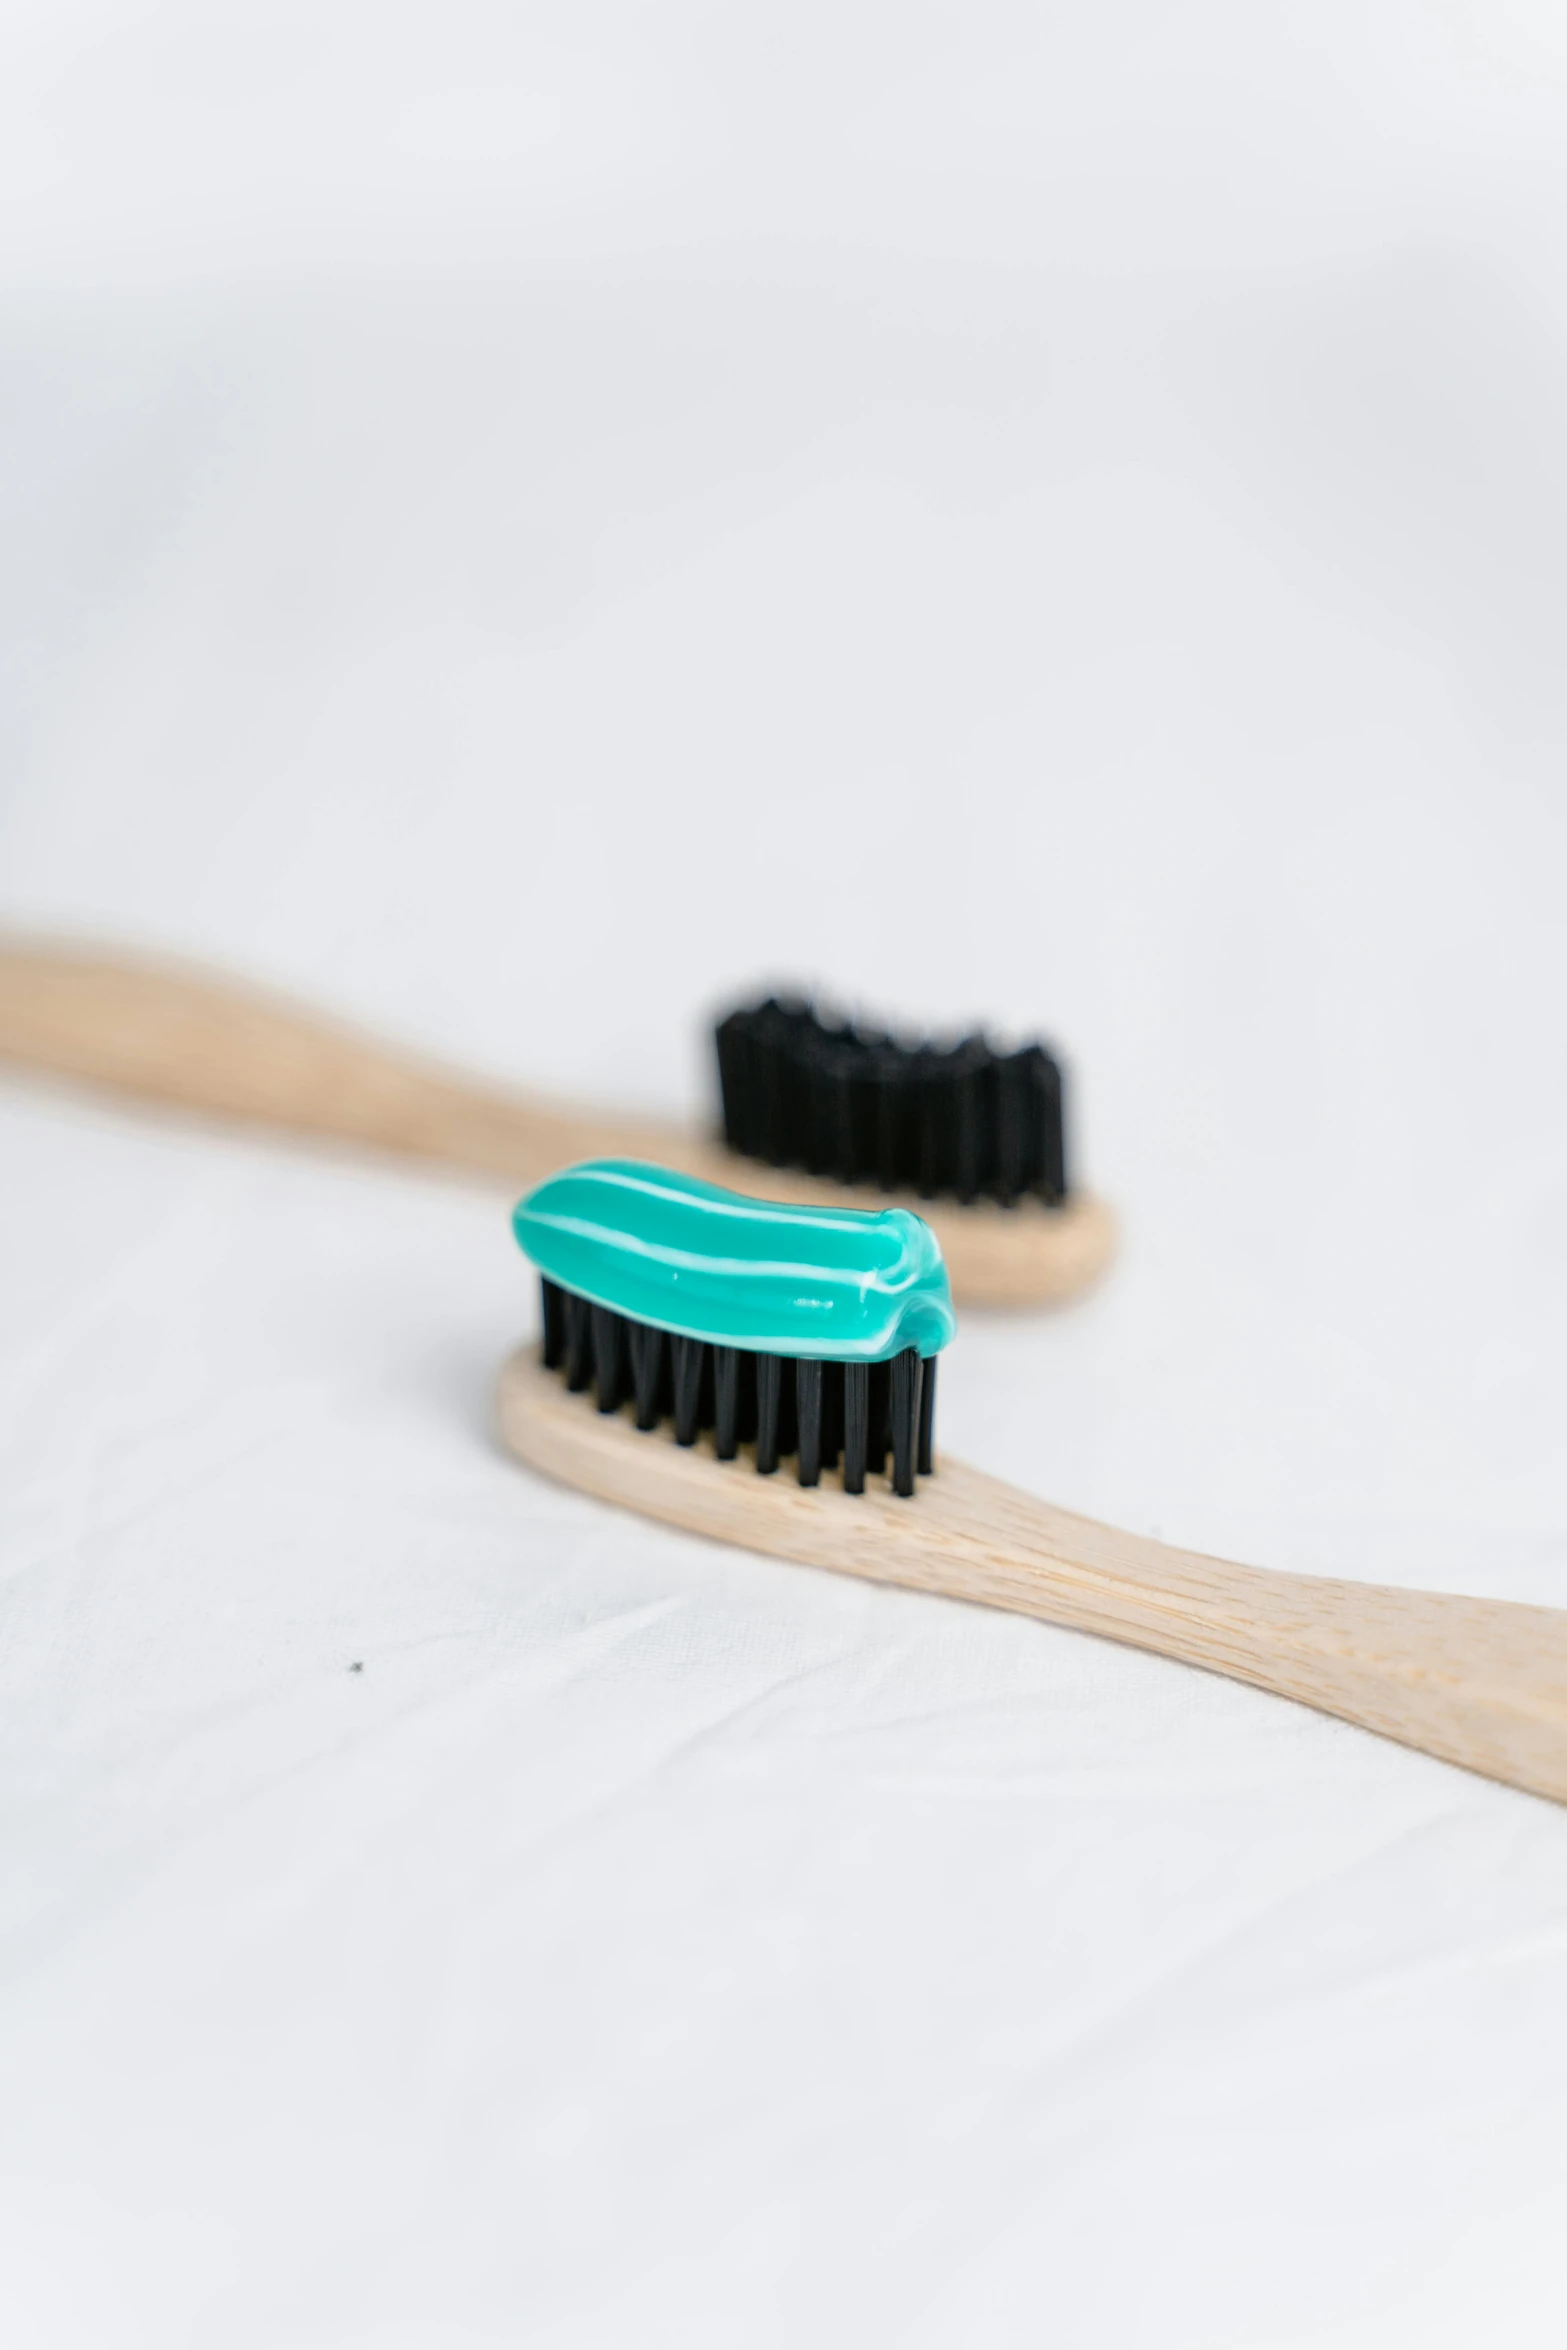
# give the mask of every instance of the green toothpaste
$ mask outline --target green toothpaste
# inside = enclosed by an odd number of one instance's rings
[[[909,1349],[928,1360],[948,1344],[956,1329],[947,1274],[935,1237],[921,1218],[906,1209],[861,1210],[757,1201],[690,1176],[633,1160],[607,1159],[582,1163],[544,1181],[522,1200],[513,1214],[517,1241],[546,1279],[634,1322],[720,1347],[844,1364],[884,1362]]]

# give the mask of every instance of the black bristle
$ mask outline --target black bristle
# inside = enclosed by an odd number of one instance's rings
[[[754,1443],[757,1437],[758,1415],[757,1374],[758,1356],[746,1350],[739,1350],[737,1436],[741,1444]]]
[[[876,1180],[884,1190],[898,1189],[903,1173],[901,1114],[903,1107],[901,1073],[890,1056],[878,1055],[873,1071],[875,1132],[874,1161]]]
[[[663,1332],[658,1353],[658,1371],[656,1391],[656,1413],[660,1420],[673,1417],[675,1408],[674,1365],[674,1341],[672,1335]]]
[[[996,1154],[994,1177],[995,1196],[1010,1205],[1024,1186],[1026,1100],[1016,1056],[998,1062],[992,1073],[993,1120]]]
[[[921,1378],[917,1457],[916,1465],[918,1474],[928,1476],[934,1473],[934,1418],[937,1366],[938,1358],[934,1355],[923,1360]]]
[[[824,1168],[828,1171],[835,1167],[842,1168],[842,1181],[855,1182],[858,1175],[858,1152],[855,1125],[852,1073],[852,1056],[840,1051],[834,1054],[830,1077],[830,1148],[824,1153]]]
[[[796,1453],[798,1444],[798,1414],[796,1380],[786,1372],[781,1381],[778,1410],[778,1450],[781,1457],[787,1457]]]
[[[914,1111],[917,1135],[918,1161],[913,1185],[923,1198],[932,1198],[942,1190],[945,1178],[943,1158],[945,1099],[935,1055],[928,1053],[921,1056],[918,1071],[910,1073],[916,1088]]]
[[[892,1481],[895,1493],[902,1497],[912,1496],[914,1488],[919,1408],[920,1359],[916,1349],[906,1348],[892,1358],[890,1384],[891,1441],[893,1458]]]
[[[771,997],[727,1014],[716,1029],[724,1134],[731,1149],[778,1166],[796,1165],[839,1182],[1013,1203],[1026,1193],[1057,1203],[1067,1192],[1061,1073],[1053,1056],[1038,1042],[1007,1055],[976,1033],[950,1046],[905,1043],[887,1034],[834,1021],[797,999]]]
[[[796,1361],[797,1434],[797,1478],[800,1486],[815,1486],[820,1482],[823,1385],[823,1365],[820,1360],[801,1358]]]
[[[756,1359],[757,1411],[756,1466],[758,1474],[770,1474],[776,1472],[779,1456],[779,1424],[782,1381],[782,1358],[769,1354],[759,1354]]]
[[[951,1071],[954,1124],[955,1163],[953,1185],[960,1200],[969,1203],[978,1195],[982,1180],[982,1097],[983,1066],[972,1050],[960,1057],[962,1064]]]
[[[870,1364],[867,1418],[866,1462],[868,1473],[880,1475],[884,1468],[889,1438],[889,1373],[886,1361]]]
[[[700,1340],[678,1336],[673,1339],[675,1442],[688,1447],[695,1443],[700,1425],[700,1405],[704,1358],[708,1350]]]
[[[617,1410],[622,1394],[622,1360],[624,1325],[621,1317],[609,1309],[594,1304],[592,1311],[593,1347],[598,1408],[602,1414]]]
[[[1033,1095],[1034,1125],[1042,1167],[1037,1186],[1043,1197],[1055,1203],[1066,1196],[1067,1189],[1061,1071],[1057,1062],[1038,1045],[1018,1056],[1026,1084]]]
[[[863,1363],[845,1363],[843,1379],[844,1405],[844,1489],[847,1494],[862,1494],[865,1486],[869,1389],[869,1366]]]
[[[824,1472],[836,1467],[842,1444],[843,1426],[843,1365],[825,1361],[822,1366],[823,1380],[821,1431],[821,1465]]]
[[[568,1388],[579,1392],[596,1384],[598,1410],[610,1415],[631,1396],[638,1430],[650,1432],[672,1415],[676,1443],[693,1447],[702,1428],[713,1427],[717,1459],[734,1461],[741,1446],[754,1441],[757,1472],[774,1474],[781,1458],[795,1455],[799,1485],[817,1487],[841,1458],[844,1494],[863,1494],[868,1474],[881,1474],[890,1448],[892,1489],[907,1496],[933,1467],[935,1360],[922,1364],[916,1349],[874,1364],[782,1357],[666,1333],[546,1280],[542,1288],[546,1366],[563,1371]]]
[[[722,1099],[725,1105],[726,1131],[731,1147],[750,1155],[756,1155],[751,1113],[751,1042],[745,1015],[734,1015],[720,1023],[716,1031]]]
[[[546,1277],[541,1276],[542,1355],[545,1367],[553,1370],[561,1368],[565,1358],[566,1328],[565,1296],[559,1286]]]
[[[626,1325],[629,1339],[636,1410],[636,1427],[644,1433],[657,1427],[660,1416],[660,1388],[666,1345],[665,1334],[656,1327],[629,1320]]]
[[[714,1347],[713,1352],[715,1449],[719,1460],[733,1460],[736,1456],[738,1444],[740,1389],[740,1352],[733,1347]]]
[[[569,1391],[580,1392],[588,1386],[592,1377],[592,1344],[591,1309],[588,1300],[569,1290],[565,1295],[566,1323],[566,1381]]]

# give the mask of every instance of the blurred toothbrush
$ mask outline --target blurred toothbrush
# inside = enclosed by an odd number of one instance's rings
[[[944,1051],[822,1021],[805,1006],[771,999],[728,1016],[717,1033],[727,1144],[716,1136],[509,1090],[445,1068],[286,998],[176,963],[35,939],[0,939],[0,1061],[155,1104],[390,1153],[523,1186],[581,1158],[616,1155],[654,1159],[753,1196],[803,1203],[875,1205],[890,1197],[918,1209],[938,1235],[958,1298],[972,1304],[1030,1307],[1068,1301],[1099,1278],[1115,1249],[1115,1219],[1103,1202],[1067,1183],[1058,1067],[1039,1045],[1003,1056],[975,1037]]]

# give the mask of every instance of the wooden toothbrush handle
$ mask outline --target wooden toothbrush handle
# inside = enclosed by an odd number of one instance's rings
[[[998,1607],[1117,1640],[1237,1678],[1519,1788],[1567,1802],[1567,1612],[1535,1606],[1267,1572],[1172,1548],[1058,1509],[946,1455],[912,1500],[900,1500],[878,1479],[859,1497],[844,1496],[836,1473],[806,1491],[787,1472],[760,1478],[748,1460],[718,1463],[707,1440],[689,1451],[670,1443],[667,1430],[640,1435],[624,1414],[601,1415],[542,1366],[533,1347],[506,1363],[498,1392],[499,1429],[508,1447],[535,1468],[601,1498],[704,1535],[799,1562]]]
[[[655,1157],[684,1139],[672,1130],[635,1125],[473,1083],[280,997],[191,970],[127,956],[0,940],[0,1058],[148,1101],[422,1158],[529,1183],[580,1157],[620,1153]]]
[[[1567,1802],[1567,1612],[1542,1606],[1264,1571],[1186,1552],[1059,1510],[955,1462],[941,1476],[945,1540],[906,1527],[900,1547],[919,1574],[943,1588],[1117,1639],[1239,1679],[1518,1788]]]

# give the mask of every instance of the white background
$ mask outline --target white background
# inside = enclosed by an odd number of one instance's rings
[[[1257,1563],[1567,1603],[1567,674],[1567,30],[1544,0],[1249,6],[143,6],[10,3],[0,27],[0,915],[218,958],[478,1067],[587,1097],[696,1111],[707,1086],[701,1023],[728,988],[793,973],[906,1017],[1046,1030],[1072,1062],[1079,1166],[1125,1213],[1125,1255],[1098,1297],[1047,1322],[968,1318],[942,1383],[947,1444],[1061,1502]],[[534,1307],[500,1196],[176,1129],[15,1086],[0,1096],[0,2319],[17,2350],[574,2350],[816,2345],[1533,2350],[1567,2331],[1567,1816],[1251,1692],[1071,1635],[716,1551],[547,1489],[495,1451],[486,1392]]]

